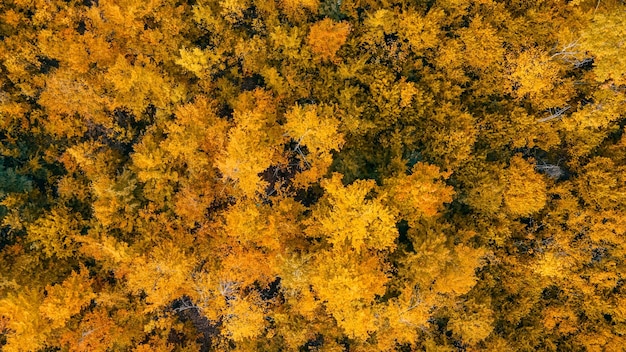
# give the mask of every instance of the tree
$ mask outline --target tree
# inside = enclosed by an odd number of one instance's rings
[[[238,106],[234,113],[235,126],[228,131],[228,141],[223,155],[217,160],[216,164],[224,177],[237,183],[237,187],[241,190],[243,196],[254,197],[257,192],[262,192],[267,185],[258,175],[265,170],[276,160],[280,158],[280,146],[283,142],[283,138],[280,134],[280,130],[276,123],[275,108],[272,104],[272,98],[269,93],[261,90],[256,90],[250,93],[244,93],[238,97]]]
[[[542,176],[535,172],[533,165],[522,158],[518,156],[514,156],[511,160],[506,176],[506,187],[503,194],[504,198],[504,203],[510,213],[519,216],[528,215],[543,208],[547,200],[546,191],[546,185]]]
[[[401,1],[265,0],[175,1],[11,0],[0,2],[0,345],[2,350],[257,351],[308,350],[330,351],[485,350],[510,351],[561,350],[618,350],[625,344],[624,271],[626,132],[624,125],[623,3],[616,1]]]
[[[338,62],[337,52],[345,42],[350,32],[350,25],[344,22],[334,23],[331,19],[327,18],[318,22],[317,22],[310,27],[308,38],[308,42],[313,52],[320,60],[325,61]]]

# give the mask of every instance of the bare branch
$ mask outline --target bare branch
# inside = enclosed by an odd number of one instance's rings
[[[544,164],[542,165],[536,165],[535,168],[540,172],[545,174],[549,177],[555,179],[556,179],[560,178],[563,174],[563,170],[558,165],[548,164]]]
[[[560,56],[565,56],[565,57],[574,55],[579,54],[579,53],[580,52],[571,50],[572,49],[577,48],[579,39],[578,39],[569,43],[564,46],[557,52],[550,57],[550,58],[554,58]]]
[[[536,120],[539,122],[546,122],[554,119],[559,118],[567,111],[572,107],[569,105],[566,106],[562,108],[558,108],[554,111],[551,111],[551,115],[547,117]]]

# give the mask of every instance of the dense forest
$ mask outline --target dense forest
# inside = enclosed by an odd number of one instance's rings
[[[0,0],[0,349],[8,351],[622,351],[626,339],[626,3],[613,0]]]

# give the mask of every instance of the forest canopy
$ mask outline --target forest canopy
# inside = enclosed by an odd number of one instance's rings
[[[5,351],[620,351],[626,343],[626,9],[622,0],[420,0],[6,0],[0,2],[0,348]]]

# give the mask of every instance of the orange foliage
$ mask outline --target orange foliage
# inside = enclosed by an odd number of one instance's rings
[[[626,265],[626,104],[625,5],[619,1],[502,1],[178,0],[16,0],[0,2],[0,348],[4,351],[66,350],[71,351],[455,351],[617,351],[626,345]]]
[[[336,23],[327,18],[312,25],[309,32],[308,38],[308,42],[314,54],[318,55],[319,59],[337,62],[340,60],[336,55],[338,50],[346,41],[351,28],[349,24],[344,22]]]

